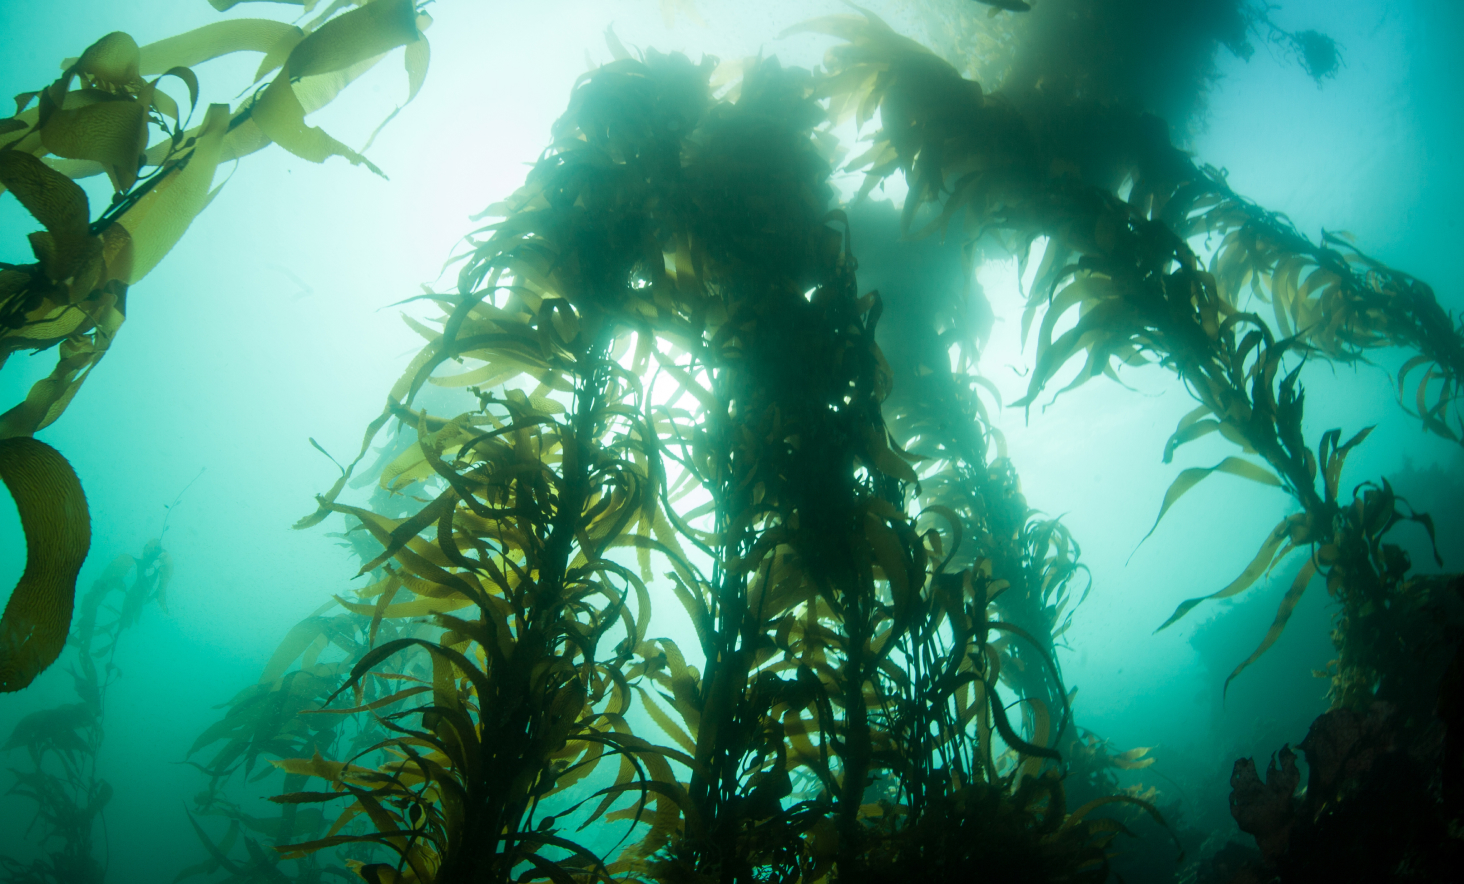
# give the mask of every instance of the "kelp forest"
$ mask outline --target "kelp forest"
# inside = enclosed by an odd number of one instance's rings
[[[273,651],[253,681],[204,680],[169,699],[194,726],[168,758],[188,792],[145,797],[169,848],[146,870],[113,863],[107,813],[118,797],[104,747],[120,686],[149,679],[130,631],[166,610],[186,564],[170,541],[205,504],[191,482],[136,518],[152,538],[140,549],[98,548],[88,504],[122,473],[81,469],[47,427],[87,421],[86,398],[160,296],[154,284],[205,223],[230,224],[231,193],[289,159],[295,187],[337,165],[383,192],[396,185],[372,145],[396,140],[421,158],[485,149],[419,133],[412,102],[461,89],[487,114],[513,89],[431,77],[450,51],[428,49],[460,0],[211,1],[210,22],[153,40],[55,19],[75,45],[50,81],[12,83],[17,108],[0,126],[0,184],[29,224],[0,263],[0,363],[6,372],[0,467],[23,531],[24,569],[0,620],[0,690],[22,698],[49,683],[47,702],[0,724],[7,776],[0,879],[17,884],[93,884],[138,875],[169,882],[895,882],[1310,882],[1455,880],[1464,853],[1464,578],[1457,574],[1459,478],[1416,471],[1411,483],[1357,469],[1382,422],[1451,450],[1464,446],[1464,335],[1455,280],[1416,278],[1339,229],[1310,234],[1192,150],[1225,59],[1270,59],[1282,76],[1325,95],[1358,60],[1327,28],[1254,0],[962,0],[776,8],[738,58],[701,54],[724,9],[710,0],[640,0],[672,42],[639,46],[607,10],[578,69],[525,68],[554,98],[552,129],[526,134],[538,151],[502,160],[514,183],[499,193],[463,182],[479,212],[439,243],[444,275],[414,291],[352,291],[342,310],[402,314],[394,344],[355,355],[400,376],[371,390],[347,433],[291,442],[317,484],[293,498],[295,537],[342,552],[333,585],[301,584],[286,562],[251,572],[315,612],[262,639]],[[1174,557],[1164,608],[1133,611],[1135,646],[1208,620],[1192,638],[1227,633],[1208,677],[1219,711],[1300,630],[1329,647],[1302,730],[1240,747],[1202,784],[1155,747],[1104,735],[1070,674],[1093,600],[1133,591],[1133,580],[1089,566],[1069,501],[1026,497],[1019,440],[1040,437],[1078,462],[1102,425],[1055,439],[1046,418],[1124,388],[1135,378],[1186,406],[1124,469],[1163,480],[1121,541]],[[1366,422],[1334,427],[1308,418],[1306,387],[1385,375],[1391,398],[1362,401]],[[230,316],[277,309],[258,300],[214,303],[211,327],[190,329],[269,384],[270,339],[234,340]],[[1274,508],[1208,510],[1206,536],[1165,530],[1216,485],[1249,485]],[[1231,573],[1182,563],[1203,545],[1244,550]],[[366,97],[367,139],[341,133],[337,106]],[[1275,582],[1256,627],[1218,618]],[[267,560],[267,548],[232,534],[208,540]],[[240,257],[211,247],[203,262],[228,276]],[[992,361],[998,347],[1026,354],[1025,368]],[[313,295],[298,263],[278,273]],[[249,452],[248,441],[215,439],[216,452]],[[550,2],[514,14],[553,18]]]

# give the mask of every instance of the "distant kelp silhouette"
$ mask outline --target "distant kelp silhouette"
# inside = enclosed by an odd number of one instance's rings
[[[136,624],[143,607],[153,602],[163,605],[173,565],[159,538],[146,544],[139,557],[123,554],[114,559],[82,598],[68,644],[76,647],[75,666],[71,672],[77,702],[40,710],[17,721],[0,751],[25,750],[30,764],[27,770],[11,769],[16,781],[6,794],[35,803],[31,832],[36,830],[45,855],[27,864],[6,855],[0,855],[0,873],[6,882],[102,882],[109,850],[96,850],[92,832],[114,793],[96,761],[105,735],[106,695],[119,673],[114,661],[122,634]]]
[[[56,658],[69,623],[76,572],[87,552],[85,502],[76,476],[59,453],[19,441],[54,423],[108,349],[124,321],[127,290],[155,267],[217,193],[211,182],[218,164],[257,151],[273,141],[315,163],[337,155],[378,170],[356,152],[303,121],[305,113],[321,108],[390,49],[406,46],[411,101],[421,87],[428,63],[428,45],[420,30],[431,22],[411,0],[374,0],[348,11],[338,2],[302,28],[271,20],[247,19],[220,22],[140,48],[125,32],[110,33],[64,64],[63,75],[46,88],[17,96],[17,114],[0,122],[0,191],[9,190],[46,230],[28,236],[36,264],[0,266],[0,367],[15,351],[58,349],[57,367],[0,417],[7,487],[23,489],[27,544],[37,571],[15,596],[4,620],[0,649],[0,691],[19,690]],[[231,110],[228,104],[210,104],[201,123],[191,126],[201,87],[193,66],[239,50],[264,53],[256,84],[278,68],[275,78]],[[85,193],[71,179],[106,173],[115,191],[111,205],[94,220]],[[186,113],[160,86],[169,77],[187,87],[189,103]],[[77,521],[66,531],[35,531]],[[153,126],[162,137],[151,144]]]

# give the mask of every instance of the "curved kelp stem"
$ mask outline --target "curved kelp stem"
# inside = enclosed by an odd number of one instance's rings
[[[63,456],[50,446],[26,436],[0,440],[0,475],[16,503],[27,543],[26,567],[0,619],[0,692],[15,692],[27,686],[58,657],[65,644],[73,609],[76,578],[90,546],[90,521],[85,497],[77,476]]]

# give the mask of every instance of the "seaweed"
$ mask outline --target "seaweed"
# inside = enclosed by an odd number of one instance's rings
[[[882,881],[911,875],[1102,881],[1115,837],[1142,813],[1170,829],[1149,788],[1121,788],[1114,772],[1148,767],[1148,747],[1119,752],[1077,725],[1055,650],[1087,588],[1078,543],[1063,524],[1031,508],[986,407],[995,387],[977,373],[982,303],[968,284],[940,287],[891,270],[885,292],[860,287],[860,258],[895,240],[956,239],[963,275],[989,248],[1040,261],[1022,325],[1037,338],[1037,363],[1019,406],[1029,411],[1080,355],[1085,363],[1060,394],[1130,364],[1171,369],[1198,404],[1164,444],[1165,464],[1190,442],[1216,432],[1241,450],[1213,465],[1183,468],[1167,490],[1146,542],[1182,496],[1217,472],[1282,489],[1299,507],[1268,532],[1250,566],[1220,591],[1181,603],[1162,630],[1207,600],[1240,594],[1298,550],[1307,553],[1266,636],[1225,685],[1268,650],[1316,575],[1341,604],[1332,695],[1340,716],[1382,699],[1398,712],[1388,725],[1413,746],[1436,734],[1437,676],[1450,649],[1437,630],[1452,596],[1444,579],[1419,578],[1388,532],[1406,520],[1433,528],[1381,479],[1342,497],[1344,462],[1371,430],[1304,438],[1302,370],[1308,360],[1359,361],[1378,346],[1413,350],[1397,378],[1427,431],[1464,441],[1456,405],[1464,335],[1424,283],[1368,257],[1338,233],[1313,243],[1174,147],[1163,114],[1181,123],[1203,94],[1216,44],[1246,55],[1252,33],[1291,53],[1319,84],[1341,64],[1336,43],[1315,31],[1282,32],[1261,7],[1222,0],[1189,6],[1180,25],[1135,22],[1155,3],[991,4],[996,31],[1018,42],[1008,78],[993,92],[871,15],[827,17],[795,28],[840,38],[817,73],[750,59],[725,91],[715,61],[628,51],[609,33],[614,62],[584,74],[526,181],[467,242],[455,292],[425,292],[442,316],[408,323],[427,341],[302,529],[341,515],[370,585],[296,625],[263,672],[191,747],[210,783],[196,810],[229,820],[222,838],[191,821],[207,857],[179,875],[278,880],[354,875],[369,881]],[[335,3],[303,27],[253,20],[222,23],[141,50],[121,33],[96,43],[2,133],[0,179],[48,230],[31,238],[38,263],[3,271],[6,348],[60,345],[63,367],[3,419],[22,437],[56,419],[118,329],[127,288],[159,261],[210,197],[215,164],[275,141],[303,158],[374,165],[303,118],[387,50],[405,46],[411,96],[426,69],[425,22],[406,0],[376,0],[345,12]],[[216,104],[194,129],[142,72],[170,75],[198,94],[190,65],[240,49],[264,53],[255,89],[237,110]],[[1297,776],[1286,752],[1270,786],[1238,767],[1236,807],[1274,865],[1287,852]],[[835,203],[833,124],[880,120],[868,150],[845,167],[867,176],[853,207]],[[1114,59],[1167,27],[1185,38],[1150,60],[1185,70],[1176,93],[1149,92],[1142,69]],[[36,156],[46,151],[108,174],[119,196],[96,222],[78,188]],[[685,611],[696,647],[650,635],[652,586],[668,588]],[[256,817],[226,795],[233,779],[281,778],[278,816]],[[858,203],[896,172],[911,188],[898,222]],[[357,469],[389,426],[368,505],[345,503]],[[467,392],[456,417],[432,415],[419,401],[428,385]],[[1069,54],[1049,50],[1101,17],[1102,34]],[[90,118],[113,120],[97,144],[71,137]],[[1457,734],[1443,742],[1457,790]],[[1404,660],[1397,638],[1429,652]],[[168,137],[148,148],[149,120]]]
[[[34,802],[36,811],[27,834],[36,830],[43,855],[27,863],[0,853],[0,875],[14,884],[47,884],[51,882],[102,882],[111,855],[104,845],[99,854],[92,836],[99,821],[105,833],[104,811],[113,796],[113,789],[98,769],[97,758],[103,741],[107,694],[120,672],[114,661],[122,634],[136,624],[143,607],[155,601],[162,606],[172,573],[171,559],[159,540],[147,542],[138,558],[122,553],[111,562],[82,598],[75,624],[65,642],[75,647],[75,664],[71,671],[76,702],[37,711],[18,720],[0,751],[25,750],[30,768],[11,771],[16,780],[7,794]]]
[[[1174,371],[1199,404],[1166,443],[1166,461],[1185,443],[1216,430],[1263,463],[1232,455],[1213,467],[1185,469],[1170,486],[1154,526],[1183,493],[1216,471],[1283,488],[1302,508],[1273,527],[1252,563],[1237,579],[1206,599],[1239,594],[1296,548],[1312,549],[1256,653],[1231,672],[1230,681],[1273,644],[1314,573],[1325,575],[1329,592],[1351,608],[1381,604],[1384,596],[1405,584],[1407,564],[1383,536],[1402,520],[1431,521],[1402,507],[1387,485],[1359,487],[1350,506],[1337,500],[1345,456],[1370,432],[1367,428],[1344,443],[1338,430],[1327,432],[1313,455],[1300,433],[1304,397],[1294,353],[1354,360],[1368,347],[1404,344],[1419,352],[1402,373],[1428,362],[1447,383],[1432,414],[1447,415],[1453,362],[1464,338],[1424,284],[1354,252],[1349,261],[1328,242],[1315,247],[1279,218],[1232,194],[1215,173],[1197,168],[1173,147],[1154,119],[1117,111],[1110,129],[1125,137],[1117,142],[1054,140],[1051,118],[1039,114],[1032,125],[1018,102],[995,99],[931,54],[869,15],[825,18],[804,26],[848,41],[829,50],[827,89],[835,110],[864,121],[878,108],[882,122],[869,151],[849,165],[866,172],[863,194],[899,169],[911,185],[902,224],[913,237],[959,230],[970,243],[992,236],[1026,259],[1037,239],[1047,238],[1023,323],[1024,335],[1044,306],[1028,394],[1016,404],[1029,407],[1068,362],[1085,352],[1087,361],[1060,395],[1101,374],[1116,378],[1116,366],[1155,362]],[[1268,281],[1280,334],[1239,301],[1243,287]],[[1224,230],[1227,234],[1206,272],[1188,237]],[[1056,336],[1057,321],[1076,309],[1077,324]],[[1162,630],[1204,600],[1181,603]],[[1128,180],[1127,200],[1108,189]],[[1426,427],[1438,433],[1442,421],[1430,418]]]
[[[339,762],[318,756],[277,763],[327,782],[329,791],[284,794],[282,803],[344,801],[377,830],[280,846],[287,858],[366,839],[397,856],[360,867],[378,880],[555,879],[626,874],[663,880],[882,879],[896,868],[975,869],[1009,832],[1023,832],[1041,877],[1102,878],[1105,846],[1123,827],[1089,814],[1115,801],[1155,810],[1134,795],[1102,795],[1067,815],[1058,765],[1071,714],[1051,649],[1077,552],[1059,523],[1031,516],[1006,461],[987,462],[986,447],[907,426],[942,450],[932,459],[898,445],[882,412],[894,377],[875,339],[882,298],[858,292],[848,218],[831,206],[830,161],[814,128],[824,119],[813,76],[766,61],[748,65],[732,100],[712,98],[712,64],[651,53],[620,59],[581,78],[549,149],[464,258],[457,295],[428,293],[445,314],[367,432],[360,454],[300,528],[338,512],[356,519],[382,548],[361,570],[393,569],[361,602],[341,602],[373,623],[426,616],[440,636],[383,641],[359,659],[343,687],[396,735]],[[426,506],[394,519],[337,500],[376,434],[394,421],[417,438],[381,470],[381,489],[428,491]],[[699,672],[670,638],[648,639],[649,581],[657,565],[688,613],[705,665]],[[590,852],[561,827],[604,819],[639,825],[639,838],[609,857]],[[411,401],[426,384],[469,388],[478,408],[447,420],[416,410]],[[414,648],[431,656],[432,679],[393,673],[395,654]],[[1002,819],[985,848],[946,836],[943,822],[981,827]],[[595,767],[612,754],[620,759],[613,781],[576,801],[566,791],[578,782],[607,782]],[[360,691],[378,678],[414,685],[366,704]],[[629,713],[635,707],[671,745],[633,734]],[[393,759],[374,768],[356,760],[381,749]],[[640,574],[610,555],[615,548],[636,559]],[[1031,625],[994,616],[1010,608]]]
[[[372,0],[346,12],[338,2],[303,28],[269,20],[245,19],[217,23],[141,47],[126,32],[109,33],[63,64],[63,75],[45,88],[18,96],[16,114],[0,124],[0,191],[12,193],[45,229],[28,236],[36,264],[0,264],[0,368],[18,350],[59,350],[52,374],[34,383],[25,398],[0,415],[0,469],[27,518],[23,523],[34,568],[22,579],[1,625],[0,691],[20,690],[56,658],[69,623],[76,571],[86,556],[89,537],[81,485],[62,455],[28,438],[57,420],[110,347],[125,318],[127,292],[161,261],[218,191],[212,184],[218,164],[253,153],[273,141],[302,158],[320,162],[336,154],[376,170],[364,157],[304,122],[304,114],[330,102],[345,86],[394,48],[405,46],[410,101],[421,87],[428,63],[428,44],[421,30],[431,23],[412,0]],[[229,104],[209,104],[200,123],[192,125],[201,87],[193,66],[240,50],[265,53],[255,84],[277,69],[275,77],[231,110]],[[115,191],[110,206],[94,219],[85,193],[71,179],[106,173]],[[169,77],[187,87],[187,113],[160,85]],[[162,139],[151,142],[154,126]]]

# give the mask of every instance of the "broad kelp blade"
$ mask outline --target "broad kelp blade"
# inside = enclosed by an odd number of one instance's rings
[[[12,150],[0,152],[0,184],[13,193],[27,211],[47,229],[48,239],[32,238],[32,246],[46,273],[53,280],[63,280],[73,275],[79,265],[94,253],[99,245],[89,230],[89,206],[85,193],[74,181],[50,168],[39,159],[29,154]]]
[[[159,74],[176,67],[189,67],[236,52],[247,51],[266,53],[288,33],[297,30],[293,25],[270,19],[237,19],[208,24],[190,31],[145,45],[140,50],[140,71],[144,74]]]
[[[409,0],[377,0],[328,21],[294,47],[280,72],[253,105],[252,118],[264,135],[295,155],[319,164],[331,156],[342,156],[354,164],[364,164],[380,175],[379,170],[362,156],[319,128],[309,126],[305,121],[306,109],[292,82],[313,76],[342,72],[393,49],[420,40],[414,4]]]
[[[133,284],[140,280],[174,247],[209,200],[211,183],[219,161],[222,142],[229,123],[229,107],[224,104],[212,104],[209,109],[192,151],[179,166],[171,170],[119,219],[119,223],[131,233],[133,244],[133,260],[127,283]]]

